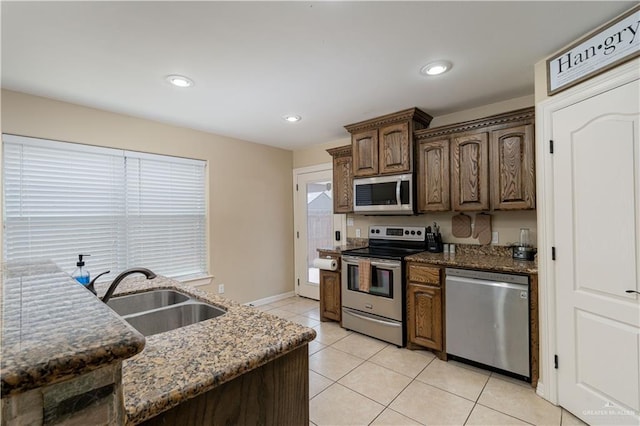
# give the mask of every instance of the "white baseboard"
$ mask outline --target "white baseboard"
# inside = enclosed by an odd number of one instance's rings
[[[543,384],[539,379],[536,388],[536,394],[541,397],[541,398],[546,399],[544,396],[544,386]]]
[[[277,295],[268,297],[245,303],[245,305],[256,306],[264,305],[295,296],[294,290],[289,292],[284,293]]]

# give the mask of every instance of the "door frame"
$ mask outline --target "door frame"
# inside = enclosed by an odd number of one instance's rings
[[[553,156],[550,152],[550,142],[553,138],[552,129],[552,116],[554,112],[640,78],[640,57],[567,90],[546,100],[536,104],[536,137],[537,217],[538,249],[537,253],[539,285],[540,367],[541,372],[537,392],[540,396],[557,405],[558,401],[558,376],[554,366],[554,356],[557,352],[557,335],[556,296],[557,284],[555,278],[554,262],[551,257],[555,239],[553,193],[554,195]]]
[[[333,162],[328,162],[315,165],[297,168],[293,168],[292,179],[293,211],[294,223],[292,235],[294,242],[294,274],[293,278],[294,294],[299,295],[297,280],[303,272],[299,270],[298,261],[298,257],[302,253],[299,242],[300,241],[297,237],[297,232],[300,228],[300,213],[297,207],[297,191],[296,187],[299,175],[310,173],[326,171],[331,171],[332,191],[335,186],[333,180]],[[347,236],[346,214],[333,214],[333,218],[334,230],[340,231],[341,238],[341,242],[336,242],[334,232],[333,241],[335,245],[344,244]],[[304,250],[306,255],[306,246]]]

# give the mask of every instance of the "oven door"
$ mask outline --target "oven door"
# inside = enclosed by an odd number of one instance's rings
[[[402,306],[402,262],[397,260],[375,259],[350,256],[342,256],[342,306],[399,321],[403,321]],[[370,262],[370,280],[367,286],[361,286],[360,269],[363,265],[363,261]]]

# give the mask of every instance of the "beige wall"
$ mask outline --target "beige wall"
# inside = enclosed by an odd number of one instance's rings
[[[2,90],[2,131],[7,133],[117,148],[202,159],[208,161],[209,215],[210,273],[215,276],[214,284],[203,288],[209,291],[217,290],[217,284],[225,283],[225,296],[242,303],[287,292],[293,291],[293,252],[292,155],[290,151],[118,114],[10,91]]]
[[[354,219],[354,225],[347,228],[347,237],[356,237],[356,230],[360,229],[362,237],[366,237],[369,225],[382,225],[397,224],[411,226],[425,226],[432,225],[435,220],[441,227],[441,231],[445,242],[473,244],[478,244],[477,240],[472,238],[459,239],[452,236],[451,231],[451,217],[455,214],[451,212],[414,216],[394,216],[390,217],[374,216],[348,215],[348,217]],[[504,212],[492,212],[492,228],[499,233],[499,245],[506,245],[518,241],[520,228],[530,228],[530,240],[535,244],[536,238],[536,211]],[[509,111],[534,106],[534,95],[529,95],[454,113],[435,117],[429,127],[436,127],[484,117]],[[330,162],[332,157],[324,151],[332,147],[350,144],[350,139],[345,129],[345,138],[339,140],[294,151],[293,156],[294,167],[301,167]],[[475,214],[471,214],[472,220]]]
[[[344,139],[340,139],[338,140],[316,145],[303,149],[293,151],[293,168],[299,168],[311,166],[319,164],[328,163],[332,162],[332,157],[325,151],[327,149],[350,144],[350,138],[347,133]]]

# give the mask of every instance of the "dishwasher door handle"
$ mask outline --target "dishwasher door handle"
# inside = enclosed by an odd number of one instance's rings
[[[463,277],[453,277],[447,276],[445,281],[445,285],[456,284],[460,284],[474,286],[482,286],[499,287],[508,289],[525,290],[529,289],[529,284],[515,284],[503,282],[486,280],[471,279]]]

